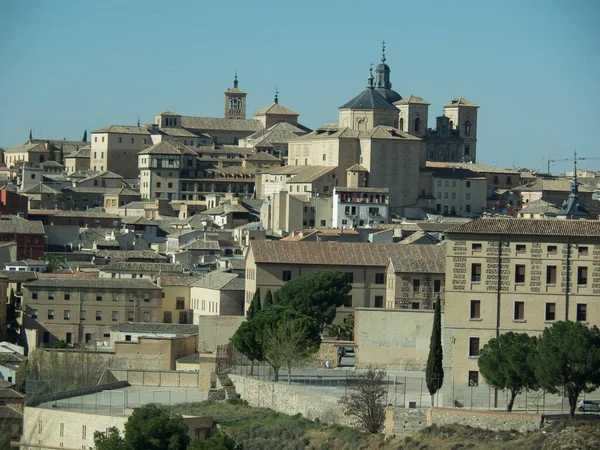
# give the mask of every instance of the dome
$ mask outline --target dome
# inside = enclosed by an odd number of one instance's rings
[[[401,95],[399,94],[395,91],[391,89],[381,88],[375,88],[376,91],[384,98],[390,103],[394,104],[393,103],[402,99]]]
[[[391,72],[390,68],[387,64],[383,63],[380,63],[376,68],[376,72]]]

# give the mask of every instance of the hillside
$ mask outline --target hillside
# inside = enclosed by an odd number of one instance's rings
[[[295,450],[304,449],[367,450],[382,449],[395,450],[424,449],[447,450],[472,449],[544,450],[595,449],[600,448],[600,421],[561,422],[545,427],[543,431],[526,434],[510,431],[496,432],[461,426],[428,427],[413,437],[396,438],[385,441],[383,435],[370,435],[347,427],[327,425],[305,419],[299,415],[289,416],[266,409],[252,407],[239,403],[202,402],[174,407],[175,411],[182,413],[209,415],[228,433],[247,450],[271,449],[276,450]]]

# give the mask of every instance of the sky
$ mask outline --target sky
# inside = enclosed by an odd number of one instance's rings
[[[413,94],[429,101],[429,127],[452,98],[463,97],[479,106],[477,158],[480,163],[545,170],[547,159],[571,158],[575,149],[580,156],[599,159],[580,162],[581,167],[600,170],[600,149],[596,132],[600,125],[600,3],[595,0],[518,0],[482,1],[410,0],[355,2],[337,0],[288,2],[270,0],[246,1],[121,1],[0,1],[0,147],[9,147],[27,141],[31,128],[34,138],[80,140],[85,129],[90,131],[110,125],[132,125],[152,122],[155,114],[168,110],[191,116],[223,117],[223,92],[230,86],[237,71],[240,88],[248,92],[247,115],[272,103],[277,86],[281,104],[301,114],[298,121],[311,128],[338,121],[338,107],[360,93],[367,83],[369,63],[378,64],[384,39],[393,88],[403,97]],[[553,172],[571,170],[571,162],[554,162]]]

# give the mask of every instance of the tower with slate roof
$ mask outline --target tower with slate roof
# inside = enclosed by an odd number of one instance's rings
[[[234,78],[233,87],[224,92],[225,99],[224,100],[224,118],[229,119],[239,119],[246,120],[246,99],[247,93],[244,91],[238,88],[238,83],[237,72]]]

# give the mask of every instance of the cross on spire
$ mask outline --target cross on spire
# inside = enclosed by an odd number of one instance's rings
[[[277,85],[275,88],[275,94],[274,103],[278,104],[278,97],[279,91]]]

